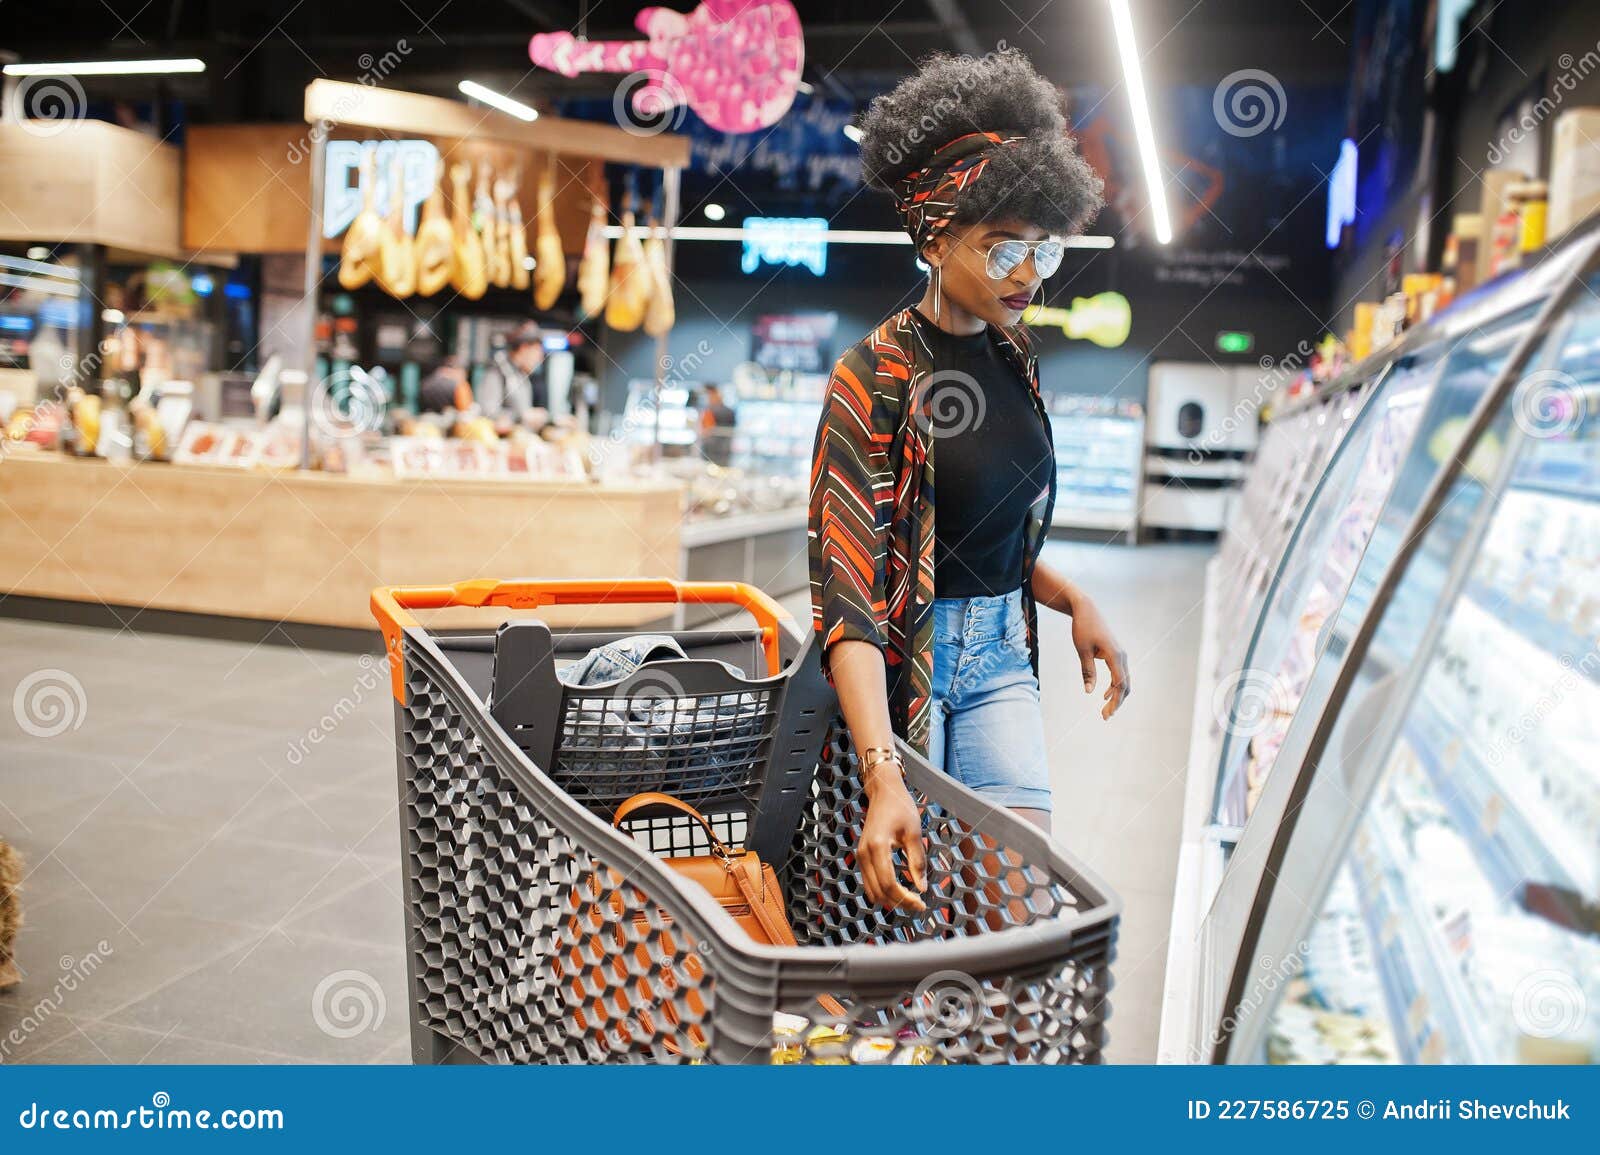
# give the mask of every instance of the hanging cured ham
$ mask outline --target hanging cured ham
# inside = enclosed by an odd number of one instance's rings
[[[605,203],[597,197],[592,205],[590,222],[577,274],[577,286],[580,296],[580,313],[585,320],[600,315],[605,307],[609,283],[609,245],[604,235],[607,213]]]
[[[362,208],[347,230],[343,243],[338,278],[341,288],[354,290],[368,283],[378,271],[378,261],[384,225],[375,205],[374,149],[363,150],[360,165],[360,179],[362,191]]]
[[[554,179],[552,170],[555,162],[553,156],[539,179],[537,187],[534,254],[537,264],[533,271],[534,299],[536,307],[542,310],[552,308],[566,284],[566,261],[554,215]]]
[[[644,263],[642,246],[635,230],[634,196],[630,187],[621,220],[622,234],[618,240],[612,264],[609,293],[605,310],[606,326],[618,331],[629,332],[639,328],[643,321],[650,294],[650,274]]]
[[[496,207],[491,191],[491,170],[487,161],[480,161],[473,201],[473,222],[481,237],[485,251],[487,276],[490,284],[500,287],[509,286],[509,270],[506,265],[502,233],[498,225]]]
[[[442,160],[438,166],[434,188],[424,206],[413,246],[415,257],[418,294],[430,297],[448,284],[454,269],[454,238],[450,222],[444,210],[444,168]]]
[[[416,288],[416,269],[414,248],[405,228],[404,163],[401,153],[397,149],[391,167],[388,213],[383,226],[380,250],[378,281],[382,288],[397,299],[412,296]]]
[[[675,323],[675,308],[672,293],[671,276],[667,261],[664,231],[660,226],[659,214],[653,214],[650,231],[643,245],[643,256],[650,283],[649,298],[643,324],[644,331],[649,336],[658,337],[668,333]]]
[[[507,217],[511,287],[519,291],[526,291],[530,284],[530,272],[527,266],[528,249],[526,229],[518,197],[520,182],[520,173],[515,171],[509,180],[504,181],[504,198],[507,208]]]
[[[451,284],[460,295],[470,300],[477,300],[483,296],[488,286],[486,256],[482,239],[472,223],[468,187],[470,168],[465,162],[451,165],[450,173],[452,184],[452,229],[454,240],[454,257]]]

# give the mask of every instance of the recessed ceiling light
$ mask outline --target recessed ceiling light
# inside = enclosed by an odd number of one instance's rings
[[[39,261],[43,261],[48,260],[51,255],[51,251],[48,247],[42,246],[33,246],[27,249],[26,254],[30,260]]]
[[[843,126],[842,133],[853,142],[858,143],[862,140],[862,131],[860,127],[854,124],[847,124]]]
[[[724,207],[716,203],[708,203],[704,205],[702,210],[705,217],[712,221],[719,221],[723,220],[726,214]]]

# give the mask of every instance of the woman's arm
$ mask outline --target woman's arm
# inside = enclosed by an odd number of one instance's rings
[[[888,531],[893,515],[893,471],[886,452],[894,423],[872,387],[876,366],[854,349],[839,360],[831,376],[815,443],[808,529],[814,628],[823,653],[823,667],[836,690],[855,751],[894,746],[884,652]],[[892,859],[895,848],[903,849],[918,890],[926,887],[919,814],[897,765],[889,761],[864,774],[866,812],[856,858],[868,899],[873,905],[924,909],[920,900],[899,882]]]
[[[902,884],[895,870],[892,854],[897,847],[903,850],[917,891],[926,890],[926,865],[918,811],[897,762],[880,762],[862,775],[868,806],[857,856],[868,900],[875,905],[925,910],[924,902]],[[859,640],[836,641],[828,650],[833,680],[854,750],[858,752],[876,747],[893,747],[894,739],[888,707],[885,660],[877,645]]]
[[[1096,660],[1105,661],[1111,681],[1103,695],[1102,718],[1109,719],[1131,693],[1131,681],[1126,653],[1116,641],[1103,617],[1088,595],[1053,568],[1040,561],[1034,566],[1031,589],[1037,603],[1067,615],[1072,618],[1072,640],[1079,657],[1086,693],[1093,693],[1098,679]]]

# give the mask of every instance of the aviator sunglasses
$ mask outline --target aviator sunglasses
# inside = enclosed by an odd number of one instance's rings
[[[1040,278],[1047,279],[1057,271],[1064,257],[1065,245],[1061,240],[1049,239],[1031,242],[1014,239],[998,241],[986,250],[986,273],[990,279],[999,280],[1008,276],[1017,269],[1032,251],[1034,266]],[[984,251],[968,245],[976,251]]]

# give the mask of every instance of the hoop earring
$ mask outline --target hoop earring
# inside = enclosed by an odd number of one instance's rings
[[[934,294],[933,320],[937,323],[940,315],[941,280],[941,270],[940,266],[934,266],[930,273],[931,286]]]

